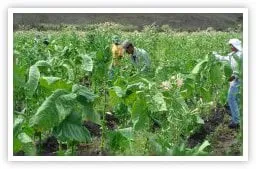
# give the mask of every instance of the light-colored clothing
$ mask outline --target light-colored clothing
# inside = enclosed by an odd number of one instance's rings
[[[228,61],[230,64],[233,71],[233,75],[236,76],[238,75],[239,71],[239,69],[237,61],[235,58],[236,56],[238,60],[239,59],[242,59],[242,51],[238,51],[236,52],[232,52],[227,55],[228,56],[223,56],[216,54],[215,53],[216,58],[220,60],[221,61]]]
[[[236,76],[234,80],[230,82],[230,85],[228,93],[228,103],[231,111],[232,119],[233,120],[231,120],[233,124],[239,124],[239,119],[240,114],[238,102],[238,96],[240,83],[238,78],[239,70],[237,59],[239,60],[242,59],[242,50],[238,50],[237,52],[232,52],[227,55],[229,56],[223,56],[216,54],[215,55],[216,58],[222,61],[228,61],[230,64],[233,71],[233,72],[232,76]],[[240,47],[239,49],[241,49]]]
[[[130,58],[132,63],[138,70],[143,71],[148,70],[150,67],[150,59],[148,54],[144,49],[136,48],[135,46],[134,51],[134,53],[130,55]]]

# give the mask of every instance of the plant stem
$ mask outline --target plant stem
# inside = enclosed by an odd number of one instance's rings
[[[41,143],[42,145],[41,132],[38,132],[39,136],[39,154],[43,153],[42,152]]]
[[[102,131],[101,140],[101,144],[100,148],[102,154],[103,151],[105,146],[105,140],[106,124],[105,118],[106,114],[107,100],[106,81],[106,72],[105,75],[103,84],[104,96],[104,106],[103,111],[102,126]]]
[[[74,141],[72,141],[72,149],[71,147],[72,151],[72,157],[74,154]]]

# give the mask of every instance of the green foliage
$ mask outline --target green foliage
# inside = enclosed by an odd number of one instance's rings
[[[40,82],[40,87],[47,90],[47,91],[52,92],[58,89],[63,89],[69,91],[71,90],[72,86],[72,84],[68,83],[59,77],[55,77],[49,76],[51,77],[43,76],[41,78],[40,76],[39,84]]]
[[[169,150],[168,154],[170,155],[177,156],[201,156],[206,155],[209,153],[206,151],[204,151],[210,144],[207,140],[202,143],[202,144],[195,147],[191,149],[190,148],[186,148],[185,144],[181,144],[181,145],[174,148],[170,150]]]
[[[91,140],[91,137],[89,132],[86,128],[82,126],[82,118],[80,113],[76,113],[74,112],[70,114],[60,123],[60,125],[56,127],[55,127],[53,132],[56,137],[60,139],[62,141],[74,141],[83,142],[87,142]]]
[[[82,69],[84,69],[86,71],[90,71],[90,73],[93,69],[93,62],[92,58],[88,55],[83,55],[81,56],[82,58]]]
[[[154,97],[153,95],[153,99],[155,103],[155,105],[158,111],[167,111],[167,109],[166,102],[165,102],[163,94],[159,92],[160,93],[157,93]]]
[[[51,66],[48,63],[48,62],[40,60],[30,67],[29,72],[29,78],[26,84],[26,88],[27,94],[29,97],[33,97],[32,96],[35,92],[38,86],[39,81],[40,77],[40,72],[39,67],[44,67]]]
[[[118,129],[117,131],[111,131],[107,133],[107,139],[110,150],[116,152],[121,152],[121,153],[125,152],[128,147],[129,149],[131,144],[132,138],[132,129],[131,127],[129,128]]]
[[[137,98],[132,107],[131,112],[131,117],[133,124],[133,128],[136,130],[147,130],[147,129],[149,126],[149,117],[147,113],[147,105],[144,99],[137,96]]]
[[[70,111],[58,111],[61,110],[65,110],[64,106],[67,106],[64,104],[68,103],[66,101],[63,103],[61,102],[60,97],[66,94],[67,94],[67,92],[63,90],[59,89],[61,90],[57,90],[49,97],[48,97],[38,109],[37,111],[32,117],[30,121],[31,126],[37,128],[37,130],[41,131],[48,130],[58,125],[61,121],[62,118],[68,115],[69,115]],[[58,103],[60,104],[56,104],[56,102]]]
[[[232,72],[230,66],[219,62],[209,53],[216,50],[220,53],[227,53],[229,49],[225,42],[231,38],[240,38],[240,33],[230,32],[201,31],[197,32],[175,32],[164,27],[164,32],[158,32],[158,28],[152,25],[146,27],[140,32],[122,32],[119,25],[98,24],[86,27],[87,32],[80,32],[71,27],[55,32],[49,31],[41,32],[33,31],[18,31],[14,33],[14,54],[17,62],[14,68],[14,111],[23,116],[15,117],[14,124],[14,152],[16,153],[21,150],[25,151],[25,156],[34,154],[34,143],[32,139],[34,133],[40,131],[43,136],[53,132],[60,141],[66,141],[74,146],[80,142],[91,142],[90,132],[82,124],[84,119],[100,125],[103,131],[101,145],[115,155],[207,155],[207,148],[210,142],[206,142],[189,150],[184,143],[191,133],[204,123],[201,115],[211,111],[212,103],[225,103],[228,86],[227,80]],[[111,68],[112,59],[110,46],[112,35],[119,35],[121,40],[128,39],[132,41],[136,47],[145,49],[149,54],[151,61],[151,72],[143,74],[134,71],[129,59],[126,54],[122,59],[119,67]],[[106,112],[111,112],[118,120],[114,130],[107,129],[105,116]],[[75,152],[69,147],[65,154],[71,155]],[[44,37],[48,37],[48,45],[44,44]],[[110,77],[110,69],[113,69],[114,75]]]
[[[37,66],[34,65],[30,67],[29,74],[29,78],[26,84],[27,95],[30,96],[32,96],[35,91],[37,88],[40,76],[40,74],[39,70]]]
[[[203,67],[204,67],[208,60],[204,60],[200,62],[193,68],[193,69],[191,73],[194,74],[198,74],[202,68]]]
[[[15,117],[14,121],[13,134],[13,150],[14,154],[18,153],[21,151],[22,151],[26,154],[24,155],[35,155],[36,153],[35,147],[34,146],[34,142],[29,134],[31,133],[27,130],[25,129],[27,128],[26,124],[25,119],[23,116],[19,115],[20,116]]]

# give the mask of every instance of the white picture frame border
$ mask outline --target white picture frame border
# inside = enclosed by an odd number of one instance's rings
[[[248,116],[248,8],[9,8],[8,11],[8,161],[248,161]],[[243,13],[243,155],[241,156],[14,156],[13,153],[13,14],[16,13]]]

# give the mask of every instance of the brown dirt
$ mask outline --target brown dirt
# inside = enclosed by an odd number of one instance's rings
[[[211,143],[211,147],[213,147],[213,150],[212,155],[220,156],[223,155],[227,155],[227,153],[233,145],[236,138],[237,133],[235,130],[229,129],[227,124],[223,124],[225,125],[220,125],[214,134],[213,134]],[[236,155],[241,154],[238,152],[233,152],[229,155]]]
[[[89,131],[92,136],[92,140],[93,139],[91,143],[82,143],[77,146],[77,155],[80,156],[105,156],[110,154],[104,151],[103,152],[100,150],[101,138],[101,126],[97,124],[90,121],[84,121],[84,124],[83,124]],[[106,114],[106,118],[105,116],[106,121],[106,125],[109,130],[113,130],[117,128],[118,119],[113,115],[111,114]]]
[[[100,147],[101,141],[99,137],[95,137],[92,142],[93,143],[85,144],[79,144],[77,147],[77,156],[105,156],[109,154],[106,152],[101,152]]]
[[[91,121],[84,121],[84,124],[83,125],[89,130],[91,135],[97,137],[101,136],[101,127],[100,125],[95,123]],[[114,116],[115,115],[110,114],[106,114],[105,121],[106,119],[106,125],[109,130],[113,130],[117,128],[118,120],[119,119]]]
[[[199,144],[200,144],[205,140],[209,140],[212,151],[209,155],[218,156],[230,155],[235,156],[240,155],[242,154],[241,150],[242,144],[242,142],[237,139],[238,131],[238,129],[229,129],[228,124],[229,126],[230,118],[230,114],[229,110],[227,106],[223,107],[225,108],[217,108],[213,110],[212,115],[207,119],[203,119],[205,120],[205,124],[201,127],[202,128],[188,138],[188,147],[192,148]]]
[[[242,141],[238,139],[239,129],[229,129],[228,127],[230,120],[229,114],[225,114],[223,123],[219,125],[211,135],[209,135],[207,139],[211,142],[211,144],[212,150],[211,155],[221,156],[230,155],[235,156],[242,155]]]
[[[196,132],[189,137],[188,142],[188,147],[191,148],[192,148],[201,143],[205,140],[206,136],[210,134],[215,130],[217,126],[223,122],[224,116],[224,115],[226,112],[224,108],[217,108],[213,110],[212,111],[211,115],[207,118],[204,119],[204,125]]]
[[[138,14],[131,13],[115,14],[111,13],[105,14],[90,13],[86,14],[69,14],[65,13],[59,14],[44,13],[40,14],[31,13],[15,13],[14,16],[14,27],[17,27],[17,25],[30,25],[35,26],[43,23],[48,24],[59,24],[63,23],[66,24],[70,24],[85,25],[98,23],[111,22],[120,23],[120,24],[137,26],[140,30],[146,25],[156,25],[160,26],[164,25],[168,25],[175,29],[182,30],[192,30],[205,29],[209,27],[212,27],[217,30],[225,30],[233,27],[238,24],[242,24],[243,17],[242,14],[237,13],[225,13],[227,14],[219,13],[193,13],[195,14],[187,13],[169,13],[162,14],[158,13]]]
[[[50,136],[48,137],[44,140],[42,141],[41,146],[41,152],[38,153],[38,155],[45,156],[55,156],[57,151],[59,150],[59,144],[57,138],[53,136]],[[36,146],[38,151],[39,149],[39,142],[38,141]]]
[[[83,124],[89,131],[91,135],[91,136],[96,137],[102,136],[101,135],[101,126],[97,124],[90,121],[84,121],[84,124]]]

